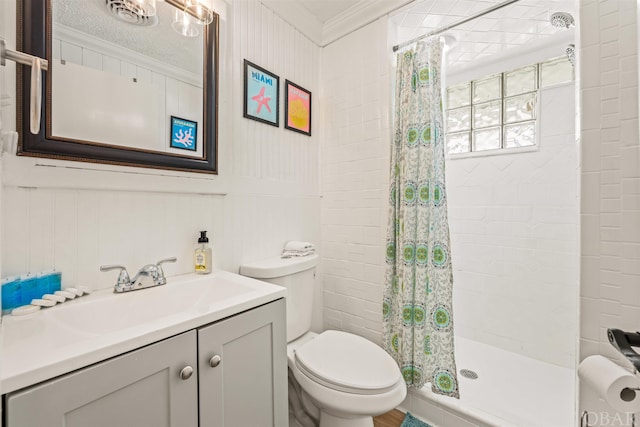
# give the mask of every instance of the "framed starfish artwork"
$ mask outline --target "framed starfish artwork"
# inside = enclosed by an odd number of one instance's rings
[[[299,86],[288,80],[285,80],[285,119],[284,128],[311,136],[311,92]]]
[[[245,59],[244,62],[244,117],[274,126],[279,127],[279,77],[259,66]]]
[[[175,116],[171,116],[170,147],[184,150],[195,151],[197,150],[197,122],[180,118]]]

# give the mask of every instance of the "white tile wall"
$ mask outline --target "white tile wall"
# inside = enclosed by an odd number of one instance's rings
[[[389,120],[390,105],[389,52],[386,36],[387,28],[386,17],[381,19],[327,46],[323,51],[321,108],[324,130],[323,145],[321,151],[322,224],[324,311],[324,326],[328,329],[338,329],[360,334],[380,344],[382,325],[381,305],[384,273],[384,245],[386,229],[386,198],[388,183],[388,161],[390,141]]]
[[[454,273],[454,298],[456,334],[563,367],[574,368],[578,325],[577,305],[578,295],[578,149],[575,139],[575,97],[573,83],[540,90],[539,151],[499,155],[448,159],[446,165],[449,215]]]
[[[456,328],[461,335],[562,366],[574,366],[576,353],[578,276],[578,249],[577,148],[575,142],[574,85],[546,89],[541,95],[542,110],[540,151],[509,155],[449,160],[447,165],[450,217],[455,273]],[[390,50],[384,49],[384,22],[378,21],[323,49],[322,67],[323,113],[326,129],[322,154],[322,235],[324,250],[324,327],[351,331],[380,342],[381,324],[380,304],[383,286],[387,204],[389,137],[389,109],[392,85],[387,71]],[[367,134],[369,128],[379,129],[376,138]],[[350,60],[349,68],[340,66]]]
[[[581,305],[580,360],[592,354],[602,354],[628,366],[607,341],[606,328],[617,328],[633,331],[637,330],[640,319],[640,184],[638,114],[638,73],[637,2],[632,0],[581,0],[580,5],[580,48],[578,59],[580,63],[581,157]],[[615,416],[615,412],[591,391],[581,385],[580,394],[580,411],[587,410],[597,414]]]

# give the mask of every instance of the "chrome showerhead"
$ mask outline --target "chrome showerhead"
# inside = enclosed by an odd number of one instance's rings
[[[569,44],[566,49],[565,51],[568,59],[572,66],[575,67],[576,56],[575,55],[575,45],[573,44]]]
[[[557,12],[552,14],[550,18],[550,22],[554,27],[562,29],[568,29],[573,26],[574,26],[575,22],[573,17],[571,14],[564,12]]]

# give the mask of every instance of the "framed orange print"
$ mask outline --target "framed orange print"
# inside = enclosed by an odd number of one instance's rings
[[[288,80],[285,80],[285,128],[300,133],[311,136],[312,108],[312,93]]]

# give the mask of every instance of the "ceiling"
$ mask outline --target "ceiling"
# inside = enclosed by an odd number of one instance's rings
[[[323,24],[333,18],[334,18],[351,7],[355,6],[361,0],[300,0],[300,5],[305,8],[308,12],[312,14]]]
[[[384,15],[388,15],[393,26],[397,26],[397,43],[403,42],[478,13],[505,0],[270,0],[261,0],[290,23],[298,23],[296,27],[320,46],[324,46]],[[566,43],[573,41],[573,30],[559,29],[550,25],[549,18],[554,12],[567,12],[577,17],[577,0],[520,0],[515,3],[464,24],[445,33],[452,36],[455,40],[448,53],[448,62],[463,67],[474,61],[487,60],[494,56],[503,55],[553,43],[557,38]],[[558,57],[564,52],[559,50]]]
[[[363,26],[387,14],[391,25],[397,29],[395,43],[401,43],[485,10],[503,1],[499,0],[260,0],[320,46],[324,46]],[[550,14],[558,11],[567,12],[577,17],[577,0],[521,0],[445,32],[455,39],[447,55],[448,63],[463,68],[480,60],[487,61],[496,56],[512,54],[559,39],[566,43],[573,41],[573,30],[559,29],[552,26],[549,21]],[[107,13],[104,0],[55,0],[54,17],[57,22],[91,33],[134,50],[144,46],[145,53],[176,66],[191,70],[200,69],[202,64],[194,60],[193,53],[199,53],[200,37],[189,39],[178,35],[169,28],[173,18],[164,2],[158,2],[160,23],[153,27],[137,28],[118,21]]]
[[[197,75],[202,75],[202,27],[194,24],[199,30],[199,35],[195,37],[185,37],[175,32],[171,27],[174,20],[174,14],[175,8],[164,2],[157,2],[157,22],[150,26],[139,26],[130,24],[116,18],[108,7],[109,4],[118,3],[101,0],[54,0],[52,10],[54,25],[53,33],[56,38],[56,29],[58,24],[68,27],[129,50],[141,53],[156,60],[188,71]]]
[[[496,56],[514,54],[559,42],[566,43],[573,41],[574,29],[557,28],[551,25],[549,18],[554,12],[566,12],[577,18],[576,0],[521,0],[517,2],[461,25],[444,33],[454,38],[447,56],[448,63],[460,68],[468,67],[471,62],[487,61]],[[390,21],[398,27],[397,36],[397,43],[404,42],[490,8],[504,0],[419,0],[390,15]],[[558,51],[558,56],[564,55],[564,44]]]
[[[358,28],[394,11],[401,7],[411,3],[411,0],[259,0],[270,8],[314,42],[320,46],[325,46]]]

